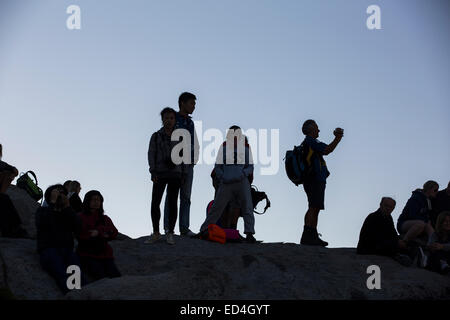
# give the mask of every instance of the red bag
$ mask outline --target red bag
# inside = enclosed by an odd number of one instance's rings
[[[226,241],[226,235],[225,230],[214,224],[210,224],[209,226],[208,224],[208,240],[215,242],[220,242],[218,243],[224,244]]]

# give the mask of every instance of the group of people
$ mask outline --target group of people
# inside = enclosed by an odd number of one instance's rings
[[[445,274],[450,273],[450,181],[445,189],[439,191],[439,186],[437,182],[431,180],[424,183],[423,188],[414,190],[397,221],[397,231],[391,214],[396,205],[396,201],[389,197],[382,197],[378,210],[370,214],[365,220],[362,227],[357,248],[358,254],[371,254],[388,256],[392,257],[401,263],[408,266],[416,261],[419,267],[425,268]]]
[[[236,228],[238,218],[242,216],[244,223],[245,242],[256,243],[254,210],[251,192],[254,168],[248,139],[237,125],[231,126],[219,152],[211,175],[215,192],[214,200],[208,209],[208,213],[197,234],[190,230],[190,209],[194,167],[198,159],[198,142],[191,116],[195,109],[196,95],[185,91],[178,98],[179,111],[167,107],[160,112],[162,127],[151,135],[148,151],[148,163],[152,182],[151,217],[153,231],[146,243],[153,243],[161,239],[160,226],[162,197],[166,190],[163,225],[168,244],[175,245],[174,232],[179,213],[179,231],[182,236],[207,238],[209,225],[228,220],[227,225]],[[86,192],[83,202],[80,197],[81,185],[77,180],[51,186],[45,191],[43,205],[36,211],[37,248],[42,266],[54,279],[63,292],[67,292],[67,266],[78,265],[82,271],[82,283],[87,283],[87,277],[96,280],[106,277],[112,278],[122,276],[115,263],[112,247],[107,243],[117,237],[118,231],[109,217],[104,214],[102,194],[96,190]],[[399,217],[396,231],[391,214],[397,202],[389,197],[382,197],[379,209],[368,216],[361,229],[357,250],[358,254],[372,254],[390,256],[405,265],[411,265],[417,257],[420,266],[444,273],[450,272],[450,182],[445,190],[440,191],[436,181],[427,181],[422,188],[414,191]],[[304,219],[304,227],[300,242],[302,245],[327,246],[328,242],[321,239],[317,230],[319,214],[324,208],[326,181],[330,173],[323,157],[333,152],[343,138],[344,130],[338,127],[334,131],[334,139],[329,145],[318,140],[320,130],[316,122],[310,118],[304,122],[301,129],[305,137],[302,144],[307,152],[305,161],[309,169],[302,185],[308,200],[308,207]],[[0,231],[3,237],[29,237],[11,200],[5,192],[18,173],[16,168],[2,161],[2,148],[0,144]],[[184,148],[178,155],[183,161],[174,160],[174,148],[181,142],[187,145],[188,153],[183,155]],[[174,132],[179,129],[187,132],[178,139],[173,139]],[[178,196],[180,200],[180,210],[178,211]]]
[[[86,193],[82,202],[80,196],[81,186],[79,182],[68,180],[63,185],[57,184],[48,187],[44,194],[44,200],[35,213],[36,234],[37,250],[42,268],[53,278],[63,293],[68,293],[67,279],[70,275],[67,271],[68,266],[75,265],[81,269],[81,285],[107,277],[112,278],[122,276],[116,265],[112,247],[107,243],[117,237],[118,231],[109,217],[104,214],[103,204],[104,199],[101,193],[95,189]],[[31,238],[23,227],[21,219],[13,203],[6,192],[13,179],[18,175],[18,169],[0,160],[0,232],[3,237],[16,238]],[[0,144],[0,159],[2,155],[2,148]]]

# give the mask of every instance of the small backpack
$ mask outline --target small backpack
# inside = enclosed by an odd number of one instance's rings
[[[216,242],[218,242],[222,244],[225,244],[226,240],[226,234],[224,230],[222,228],[215,224],[212,224],[208,225],[208,230],[207,237],[202,239]]]
[[[24,190],[36,201],[37,201],[41,200],[43,196],[43,192],[41,188],[38,187],[38,181],[36,176],[34,172],[32,171],[27,171],[26,173],[22,173],[20,177],[18,178],[16,183],[17,187],[18,187]],[[35,182],[32,180],[28,174],[30,174],[34,177]]]
[[[312,172],[311,159],[313,152],[310,147],[306,147],[304,143],[299,146],[294,146],[293,150],[287,150],[284,160],[285,160],[285,167],[286,173],[289,179],[297,186],[305,181],[306,178],[310,176]]]

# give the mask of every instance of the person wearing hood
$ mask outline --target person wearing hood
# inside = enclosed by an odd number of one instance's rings
[[[407,242],[412,241],[425,234],[429,237],[435,232],[430,220],[431,204],[431,199],[435,198],[439,188],[439,186],[437,182],[430,180],[423,185],[423,189],[418,189],[412,192],[412,196],[407,202],[397,222],[397,229],[400,234],[404,235],[403,240]]]
[[[103,204],[104,198],[100,192],[96,190],[91,190],[85,194],[82,207],[84,208],[79,215],[81,222],[81,227],[77,235],[78,244],[77,248],[77,252],[80,257],[82,270],[91,276],[95,281],[106,277],[111,278],[120,277],[121,275],[115,264],[113,250],[108,242],[115,239],[118,235],[118,231],[109,217],[104,214]]]
[[[172,245],[175,244],[174,237],[174,230],[178,215],[177,202],[183,175],[184,164],[175,164],[172,159],[172,149],[180,142],[171,140],[175,125],[176,113],[174,109],[166,107],[161,112],[161,119],[163,123],[163,127],[152,135],[150,140],[148,152],[148,161],[150,174],[153,184],[151,206],[151,216],[153,228],[153,232],[148,240],[144,241],[147,243],[153,243],[157,241],[161,238],[160,229],[160,222],[161,214],[160,205],[164,192],[167,186],[167,194],[169,209],[169,224],[166,236],[167,243]]]
[[[73,265],[80,266],[79,258],[74,252],[74,234],[80,229],[80,221],[74,211],[70,206],[66,189],[60,184],[48,187],[44,194],[47,205],[46,207],[39,207],[36,213],[37,248],[40,258],[40,263],[44,270],[54,278],[58,286],[64,294],[68,292],[67,281],[68,275],[67,270],[68,266]]]

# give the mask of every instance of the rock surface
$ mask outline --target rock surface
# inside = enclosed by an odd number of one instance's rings
[[[144,244],[146,238],[132,239],[122,235],[121,240],[111,241],[116,258],[116,263],[123,276],[115,279],[104,279],[85,286],[80,290],[75,290],[63,297],[52,278],[42,270],[36,250],[36,242],[32,239],[16,239],[0,238],[0,294],[6,290],[19,299],[65,299],[76,300],[111,299],[232,299],[271,299],[275,300],[308,299],[450,299],[450,276],[444,276],[414,267],[405,267],[386,257],[357,255],[356,250],[351,248],[333,249],[311,247],[288,243],[236,244],[227,243],[223,245],[206,241],[175,236],[176,245],[170,246],[163,240],[153,244]],[[381,270],[381,290],[368,290],[366,283],[368,278],[367,269],[369,265],[378,265]],[[22,213],[24,221],[32,221],[35,207],[30,203]]]

